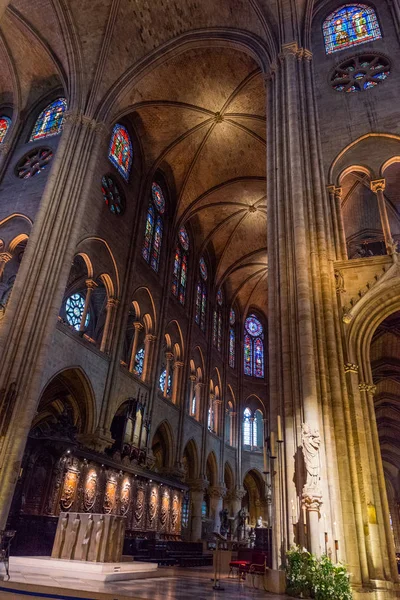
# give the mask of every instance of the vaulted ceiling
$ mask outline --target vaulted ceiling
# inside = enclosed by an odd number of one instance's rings
[[[12,103],[20,109],[29,108],[50,89],[63,86],[70,98],[82,99],[87,111],[94,114],[108,102],[107,119],[111,122],[128,115],[133,116],[144,157],[144,177],[150,177],[159,168],[166,174],[176,202],[174,222],[175,230],[183,223],[194,233],[196,255],[208,256],[215,290],[222,286],[229,302],[236,302],[244,314],[249,306],[267,312],[267,240],[265,167],[266,163],[266,123],[264,82],[260,67],[251,54],[239,50],[236,44],[220,41],[216,44],[200,42],[201,32],[214,30],[223,35],[230,31],[245,31],[270,49],[272,36],[266,17],[273,4],[261,10],[257,0],[221,0],[217,3],[177,1],[167,3],[161,0],[144,5],[135,1],[105,0],[95,5],[86,1],[40,0],[34,3],[23,0],[13,0],[1,24],[0,49],[6,66],[0,73],[0,101]],[[193,40],[177,52],[170,51],[169,42],[193,32]],[[137,74],[129,80],[130,72]]]

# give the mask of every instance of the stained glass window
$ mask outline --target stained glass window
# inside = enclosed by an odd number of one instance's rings
[[[382,37],[375,11],[373,8],[362,4],[350,4],[341,7],[330,14],[324,22],[323,26],[323,30],[326,52],[328,54],[363,43],[379,39]]]
[[[143,370],[145,351],[143,347],[137,351],[135,358],[134,371],[135,375],[141,376],[143,372]]]
[[[179,300],[183,306],[185,303],[186,294],[187,274],[188,260],[189,238],[186,229],[182,226],[179,231],[177,245],[175,251],[172,284],[172,292]]]
[[[154,271],[158,272],[161,251],[163,228],[163,221],[162,216],[165,211],[165,201],[163,193],[160,186],[157,183],[153,182],[151,196],[147,214],[142,254],[145,260],[149,262]]]
[[[201,306],[202,290],[201,282],[199,280],[196,287],[195,313],[195,320],[198,325],[200,325]]]
[[[208,427],[209,431],[215,431],[214,411],[214,407],[210,404],[208,411]]]
[[[131,140],[128,132],[126,128],[120,124],[116,124],[113,129],[109,149],[109,159],[126,181],[129,179],[133,157],[133,152]]]
[[[142,254],[146,261],[149,263],[152,244],[154,229],[154,209],[152,204],[150,204],[149,207],[146,220],[145,234],[144,238],[144,242],[142,250]]]
[[[166,369],[164,369],[161,374],[159,380],[159,386],[161,391],[164,392],[165,381],[166,377]],[[167,394],[165,395],[170,396],[171,394],[172,386],[172,382],[171,375],[168,376]]]
[[[217,343],[217,348],[220,353],[222,349],[222,315],[221,311],[219,311],[218,318],[218,324]]]
[[[251,411],[248,407],[244,409],[243,418],[243,445],[251,447],[252,445],[252,421],[251,423],[252,415]]]
[[[217,302],[217,304],[220,306],[222,306],[223,302],[223,296],[222,291],[220,288],[217,293],[217,298],[216,296]]]
[[[234,325],[236,320],[236,317],[235,312],[233,308],[231,308],[230,313],[229,319],[230,325]]]
[[[36,148],[24,156],[17,164],[15,171],[17,176],[22,179],[27,179],[36,175],[43,171],[51,161],[53,157],[53,152],[48,148]]]
[[[253,427],[253,436],[252,445],[261,448],[263,445],[263,416],[261,410],[257,409],[254,414]]]
[[[191,407],[191,414],[192,416],[196,416],[196,396],[194,393],[193,395]]]
[[[246,318],[245,324],[244,347],[244,374],[260,378],[264,378],[264,341],[263,326],[257,317],[253,313]]]
[[[64,114],[67,108],[67,102],[65,98],[59,98],[47,106],[38,116],[29,141],[34,141],[59,134],[62,130],[64,118]]]
[[[104,200],[110,211],[115,215],[120,216],[123,214],[125,206],[123,198],[118,186],[115,180],[111,176],[107,175],[102,177],[102,192]]]
[[[205,261],[203,257],[201,257],[199,263],[200,273],[203,280],[206,281],[207,279],[208,274],[207,267]]]
[[[186,494],[183,499],[182,506],[182,512],[181,523],[183,528],[187,528],[189,524],[189,499],[188,494]]]
[[[4,116],[0,118],[0,145],[4,140],[7,134],[9,128],[11,124],[11,119],[5,116]]]
[[[79,293],[75,293],[69,297],[66,301],[65,307],[66,317],[68,323],[77,330],[81,329],[80,328],[81,320],[83,315],[85,304],[85,300],[83,296]],[[85,323],[85,328],[88,325],[90,318],[89,312],[87,312]]]
[[[391,70],[390,61],[385,57],[375,54],[368,54],[353,57],[344,61],[335,68],[330,80],[333,89],[339,92],[362,92],[373,88],[379,85],[389,77]]]
[[[217,310],[214,310],[213,317],[213,325],[212,338],[212,342],[213,346],[217,347],[218,324],[218,317]]]
[[[231,368],[235,368],[235,331],[233,327],[231,326],[229,330],[229,365]]]

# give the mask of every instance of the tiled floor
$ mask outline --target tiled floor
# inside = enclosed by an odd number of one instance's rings
[[[213,583],[210,579],[212,571],[208,569],[195,571],[179,570],[165,570],[169,576],[152,579],[101,584],[80,580],[58,580],[41,575],[30,574],[23,576],[15,573],[7,584],[0,582],[0,600],[26,600],[33,597],[38,599],[75,600],[87,599],[96,600],[126,600],[130,599],[143,600],[214,600],[218,599],[237,600],[283,600],[284,596],[277,596],[249,588],[237,580],[227,579],[221,580],[221,586],[225,590],[213,591]],[[17,587],[21,590],[18,594]],[[24,595],[24,591],[30,595]]]

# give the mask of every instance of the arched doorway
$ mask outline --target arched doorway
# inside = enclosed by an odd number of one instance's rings
[[[244,479],[243,484],[246,493],[242,501],[242,507],[245,508],[249,516],[249,527],[256,527],[257,519],[261,516],[264,521],[266,517],[264,513],[265,503],[265,492],[264,490],[265,486],[262,475],[258,470],[252,468],[246,475]]]

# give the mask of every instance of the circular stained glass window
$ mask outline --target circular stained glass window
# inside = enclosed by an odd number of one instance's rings
[[[222,306],[223,302],[223,296],[222,291],[220,288],[217,293],[217,302],[219,306]]]
[[[204,281],[206,281],[208,276],[207,267],[203,257],[201,257],[199,262],[200,272],[201,275]]]
[[[188,251],[189,247],[189,237],[187,233],[186,228],[183,226],[182,226],[179,231],[179,240],[182,246],[185,251]]]
[[[231,308],[230,312],[229,321],[231,325],[234,325],[236,318],[235,312],[233,308]]]
[[[152,195],[153,201],[158,211],[162,214],[164,213],[165,209],[165,202],[164,198],[163,193],[160,186],[157,183],[153,182],[152,187]]]
[[[102,177],[102,191],[105,202],[111,212],[116,215],[122,215],[124,211],[125,206],[123,198],[121,193],[115,180],[111,176],[107,175]]]
[[[246,319],[245,323],[245,327],[246,331],[252,336],[255,337],[260,336],[263,332],[263,327],[262,325],[255,315],[251,315]]]
[[[77,293],[70,296],[66,301],[65,307],[66,313],[66,318],[69,324],[77,330],[79,330],[82,317],[85,305],[85,299],[81,294]],[[90,317],[88,312],[86,316],[85,323],[85,328],[88,325]]]
[[[53,157],[53,151],[48,148],[37,148],[26,154],[18,163],[15,170],[18,177],[22,179],[26,179],[34,176],[40,173],[49,164]]]
[[[390,63],[387,58],[374,54],[365,54],[354,57],[343,62],[333,71],[330,79],[333,89],[339,92],[358,92],[367,90],[375,87],[390,75]]]
[[[164,391],[166,376],[166,369],[164,369],[161,374],[159,380],[159,387],[161,391]],[[171,393],[171,383],[172,385],[171,375],[168,376],[167,393],[168,397]]]

